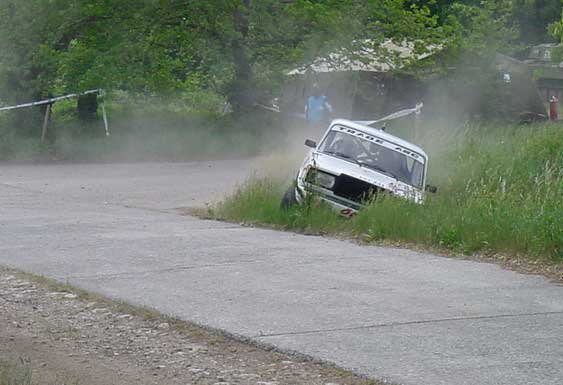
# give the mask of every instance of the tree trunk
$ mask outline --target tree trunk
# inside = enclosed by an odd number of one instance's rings
[[[101,137],[103,132],[97,120],[97,113],[98,105],[97,94],[93,93],[94,94],[80,95],[77,100],[77,110],[79,121],[80,119],[81,132],[91,137]]]
[[[249,27],[249,13],[251,0],[241,0],[240,4],[233,10],[233,19],[236,35],[231,42],[231,46],[235,69],[235,78],[231,84],[230,95],[229,99],[235,113],[239,114],[249,110],[253,107],[255,99],[255,93],[253,85],[253,80],[252,69],[248,59],[247,46],[247,42]]]
[[[77,102],[77,110],[79,119],[84,122],[88,122],[95,121],[98,107],[97,94],[93,93],[95,94],[79,95]]]

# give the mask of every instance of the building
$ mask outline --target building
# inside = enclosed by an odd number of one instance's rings
[[[532,47],[527,58],[521,61],[528,67],[532,77],[536,82],[543,101],[547,103],[554,96],[560,100],[563,98],[563,61],[557,61],[557,50],[563,50],[563,48],[560,44],[541,44]]]
[[[283,89],[281,104],[282,111],[296,116],[303,112],[306,99],[310,95],[313,84],[318,84],[334,108],[333,115],[339,117],[360,120],[374,119],[387,113],[401,108],[414,106],[420,99],[423,84],[403,69],[412,64],[423,60],[434,54],[440,48],[432,47],[427,48],[424,53],[415,53],[414,43],[397,44],[389,39],[376,47],[371,40],[366,40],[357,47],[332,53],[326,56],[315,59],[311,64],[288,71],[288,79]]]

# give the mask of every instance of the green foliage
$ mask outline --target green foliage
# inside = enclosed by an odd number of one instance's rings
[[[484,75],[492,72],[492,56],[496,51],[509,52],[520,49],[522,44],[541,40],[545,33],[545,26],[561,13],[559,0],[382,0],[296,0],[290,1],[268,0],[255,1],[245,0],[190,1],[178,0],[73,0],[0,0],[0,93],[0,104],[9,104],[95,88],[147,98],[159,98],[189,114],[215,114],[228,103],[238,116],[251,113],[256,101],[268,100],[277,95],[288,70],[303,65],[337,50],[349,58],[357,58],[359,49],[370,48],[391,63],[415,66],[414,62],[382,48],[380,44],[390,38],[397,44],[413,42],[416,55],[435,47],[442,48],[439,58],[445,69],[463,63],[468,67],[485,68]],[[11,114],[2,131],[17,131],[17,136],[35,137],[41,122],[41,111],[30,113],[25,111]],[[561,28],[556,21],[550,31],[559,38]],[[481,76],[475,81],[491,85],[487,76]],[[476,80],[474,73],[468,73],[467,82]]]
[[[553,22],[549,24],[548,28],[549,34],[559,42],[563,42],[563,11],[559,11],[556,15],[560,15],[558,20],[554,20]],[[555,62],[561,62],[563,59],[563,47],[556,47],[552,52],[552,60]]]
[[[349,56],[357,51],[355,45],[370,41],[374,50],[382,50],[379,45],[386,39],[414,41],[417,53],[423,53],[431,44],[454,48],[451,53],[460,51],[484,54],[532,40],[545,33],[545,28],[561,11],[561,4],[556,0],[481,1],[411,0],[359,1],[266,0],[258,1],[241,0],[199,1],[106,0],[93,2],[89,0],[54,0],[47,2],[40,0],[0,0],[0,17],[5,21],[0,27],[0,99],[9,102],[65,92],[73,92],[98,87],[132,92],[174,96],[178,93],[204,89],[220,94],[235,106],[250,95],[249,104],[255,98],[272,93],[279,85],[286,70],[338,49],[348,49]],[[387,52],[390,61],[402,60]],[[551,31],[557,36],[558,27],[554,24]]]
[[[464,51],[480,57],[487,57],[499,51],[505,50],[513,44],[517,37],[517,29],[511,24],[510,20],[513,15],[512,0],[493,1],[489,0],[484,0],[478,4],[472,5],[461,3],[452,3],[450,10],[450,20],[457,25],[458,37],[458,47]]]
[[[166,94],[193,90],[194,78],[198,88],[209,88],[228,97],[235,104],[233,98],[251,86],[260,86],[261,93],[267,93],[281,81],[281,76],[288,68],[336,47],[346,47],[355,39],[374,39],[378,43],[384,38],[427,40],[443,38],[443,31],[426,7],[408,6],[403,0],[376,2],[298,0],[289,2],[266,0],[255,2],[244,0],[210,2],[169,0],[156,2],[148,0],[97,1],[81,0],[25,1],[1,0],[0,15],[5,22],[0,27],[3,38],[0,47],[0,87],[5,93],[0,97],[7,102],[13,100],[10,93],[14,90],[31,90],[33,95],[78,91],[97,87],[155,94]]]
[[[553,39],[549,34],[547,27],[552,23],[557,21],[561,14],[563,7],[561,0],[513,0],[513,23],[519,28],[519,40],[525,44],[537,44],[549,42]]]
[[[556,21],[561,13],[563,6],[561,0],[523,0],[501,1],[465,0],[411,0],[410,3],[420,6],[426,6],[443,21],[447,20],[456,7],[482,8],[485,13],[489,11],[491,6],[497,4],[504,8],[505,14],[509,17],[499,22],[494,28],[502,27],[502,23],[506,23],[514,28],[517,33],[519,42],[526,45],[544,43],[549,41],[550,37],[546,27],[551,23]],[[492,41],[493,45],[499,43]]]
[[[352,48],[355,43],[370,40],[376,50],[385,38],[416,40],[416,49],[423,51],[429,43],[440,41],[448,34],[427,7],[412,6],[403,0],[376,2],[369,1],[301,0],[282,2],[275,0],[252,1],[246,0],[195,1],[169,0],[103,0],[99,1],[83,0],[0,0],[0,16],[4,22],[0,26],[0,103],[11,104],[95,88],[146,98],[159,98],[174,107],[180,107],[187,115],[214,114],[223,109],[227,102],[239,118],[252,113],[256,102],[270,99],[278,93],[287,70],[339,48]],[[11,113],[2,130],[18,132],[14,136],[37,137],[43,111],[37,109],[29,115],[27,110]],[[2,145],[10,148],[15,142],[10,140]]]
[[[475,127],[466,132],[469,139],[458,147],[450,147],[450,153],[444,156],[431,157],[432,178],[441,182],[438,195],[428,195],[424,204],[420,205],[387,196],[380,197],[351,220],[344,220],[322,205],[318,208],[308,204],[284,212],[279,205],[283,184],[266,180],[251,180],[215,209],[214,215],[231,220],[273,224],[289,229],[334,233],[344,233],[370,240],[390,240],[443,248],[463,253],[502,253],[527,256],[532,259],[540,258],[554,262],[563,262],[563,150],[563,130],[560,125],[517,127]]]

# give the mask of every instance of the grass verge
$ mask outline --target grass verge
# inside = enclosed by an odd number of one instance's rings
[[[216,219],[266,225],[308,233],[344,235],[359,238],[366,241],[387,241],[415,245],[469,255],[478,255],[534,264],[557,266],[563,262],[563,127],[558,124],[501,128],[479,127],[464,132],[463,140],[435,157],[431,156],[431,179],[438,182],[440,189],[437,194],[428,196],[424,204],[420,205],[388,196],[379,198],[369,204],[353,219],[342,219],[328,207],[317,203],[293,208],[287,211],[280,209],[280,197],[288,184],[272,179],[250,179],[229,197],[211,209],[209,215]]]
[[[0,385],[32,385],[32,371],[29,362],[27,362],[23,359],[20,359],[16,362],[4,362],[0,361]]]

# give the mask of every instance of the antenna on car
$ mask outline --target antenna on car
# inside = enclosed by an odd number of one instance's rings
[[[423,103],[421,102],[416,104],[415,108],[410,108],[397,111],[384,117],[377,120],[365,121],[354,121],[357,123],[362,124],[368,126],[372,126],[392,120],[396,119],[413,114],[420,114],[423,107]],[[385,130],[385,124],[379,129]]]

